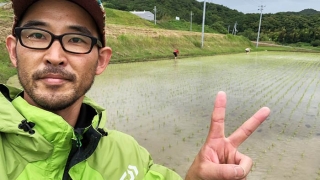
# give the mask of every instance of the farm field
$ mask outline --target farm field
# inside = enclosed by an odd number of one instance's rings
[[[231,55],[222,55],[173,60],[119,64],[110,64],[104,74],[97,77],[93,86],[87,95],[106,108],[108,117],[107,128],[120,130],[135,137],[142,146],[149,150],[155,162],[172,168],[183,177],[198,151],[205,140],[208,130],[215,96],[218,91],[226,91],[228,99],[225,130],[226,134],[230,134],[261,107],[266,106],[271,109],[271,114],[265,122],[241,145],[239,151],[253,158],[254,164],[248,180],[298,180],[302,179],[315,180],[320,179],[320,119],[320,54],[312,53],[274,52],[251,52],[248,56],[244,53]]]

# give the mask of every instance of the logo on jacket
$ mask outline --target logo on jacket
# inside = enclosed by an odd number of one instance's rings
[[[135,178],[138,174],[138,170],[136,166],[130,165],[129,164],[128,168],[121,177],[120,180],[134,180]]]

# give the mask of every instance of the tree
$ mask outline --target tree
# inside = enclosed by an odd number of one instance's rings
[[[223,22],[221,21],[216,21],[218,22],[214,22],[210,27],[218,32],[223,34],[227,34],[228,32],[226,27],[225,27]]]

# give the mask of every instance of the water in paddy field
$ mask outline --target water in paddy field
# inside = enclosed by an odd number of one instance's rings
[[[155,162],[173,169],[183,177],[205,140],[209,128],[214,99],[218,91],[226,91],[228,98],[225,124],[225,131],[228,136],[261,107],[268,106],[271,110],[271,116],[240,146],[239,151],[253,158],[254,164],[247,180],[258,180],[262,179],[281,180],[320,179],[320,119],[320,54],[302,53],[266,52],[253,53],[190,58],[185,59],[123,64],[110,64],[104,74],[97,77],[93,86],[88,95],[107,110],[108,121],[106,125],[107,129],[116,129],[132,135],[142,146],[149,150]]]

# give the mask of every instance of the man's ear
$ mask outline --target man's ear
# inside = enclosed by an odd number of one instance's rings
[[[112,55],[112,49],[109,47],[104,47],[99,50],[99,55],[98,64],[96,70],[96,75],[98,75],[102,73],[105,69],[109,63]]]
[[[9,35],[6,40],[6,47],[9,54],[10,59],[12,64],[13,64],[14,67],[17,67],[17,56],[16,52],[17,40],[13,35]]]

